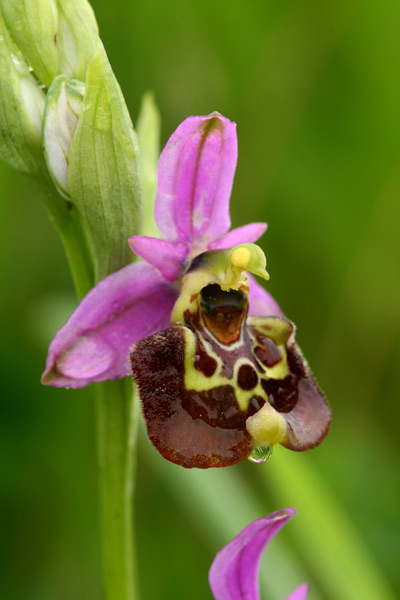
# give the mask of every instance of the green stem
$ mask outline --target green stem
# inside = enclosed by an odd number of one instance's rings
[[[136,583],[137,579],[135,568],[133,540],[133,511],[134,469],[137,426],[137,407],[130,379],[113,382],[107,382],[97,385],[98,443],[99,480],[101,507],[102,541],[103,551],[103,565],[107,600],[134,600],[138,597]]]
[[[42,200],[48,213],[50,219],[59,234],[65,250],[74,284],[75,290],[80,300],[94,285],[94,275],[93,260],[89,248],[85,231],[84,230],[79,212],[75,206],[61,197],[57,191],[43,162],[42,168],[37,171],[34,178],[29,180],[34,182],[40,192]]]
[[[62,229],[58,229],[66,254],[77,295],[79,299],[83,298],[94,285],[94,279],[92,263],[87,243],[80,216],[76,208],[72,205],[70,209],[70,214],[63,224]]]
[[[136,440],[137,413],[132,384],[130,380],[104,382],[96,386],[98,424],[98,451],[100,510],[103,564],[106,600],[137,600],[137,581],[134,556],[133,531],[133,509],[134,467]],[[50,217],[60,236],[64,246],[78,297],[82,298],[95,284],[93,262],[79,212],[75,206],[61,198],[45,170],[37,174],[36,181],[40,188],[43,200]]]

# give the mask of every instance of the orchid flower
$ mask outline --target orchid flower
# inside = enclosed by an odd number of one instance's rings
[[[209,581],[215,600],[260,600],[258,580],[258,573],[262,554],[266,546],[279,530],[293,517],[296,511],[292,508],[287,508],[272,513],[253,522],[247,526],[217,554],[210,569],[209,576]],[[305,600],[308,592],[308,584],[302,584],[285,600]]]
[[[247,272],[268,279],[265,256],[253,243],[267,229],[264,223],[254,223],[230,231],[229,201],[237,159],[236,125],[217,113],[204,117],[190,117],[183,122],[171,137],[161,155],[158,166],[158,186],[155,207],[155,219],[163,239],[135,236],[129,239],[130,247],[144,260],[127,266],[103,280],[85,297],[64,327],[58,332],[50,346],[43,384],[78,388],[94,382],[117,379],[132,373],[138,386],[150,439],[165,458],[186,467],[227,466],[250,456],[255,448],[268,448],[277,442],[295,450],[305,450],[319,444],[328,432],[330,411],[294,341],[294,326],[285,318],[276,302]]]

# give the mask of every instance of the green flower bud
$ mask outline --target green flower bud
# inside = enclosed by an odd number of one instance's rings
[[[70,199],[67,180],[71,141],[74,134],[81,111],[85,88],[84,84],[76,80],[72,80],[64,75],[60,75],[53,82],[48,91],[43,124],[43,143],[46,162],[51,176],[60,194],[65,198]]]
[[[0,0],[0,4],[6,25],[12,38],[22,54],[26,62],[33,70],[38,79],[48,88],[56,76],[62,74],[79,79],[84,79],[88,65],[93,57],[96,46],[97,25],[92,9],[86,0],[17,0]]]
[[[95,276],[97,281],[132,261],[133,256],[126,239],[141,230],[142,192],[140,173],[138,142],[121,91],[110,66],[102,44],[98,41],[97,51],[88,69],[82,108],[69,153],[69,165],[67,181],[72,202],[76,204],[81,214],[88,237],[95,263]]]
[[[45,94],[28,68],[19,51],[11,39],[0,13],[0,155],[2,159],[13,167],[25,173],[33,174],[44,166],[41,145],[41,134],[42,120],[45,102]]]
[[[89,3],[85,0],[58,0],[57,4],[59,12],[59,31],[57,39],[57,44],[59,52],[61,72],[81,81],[85,80],[87,68],[95,53],[97,43],[98,29],[94,13]]]
[[[60,72],[60,63],[57,45],[58,23],[58,12],[56,0],[1,0],[1,6],[6,24],[11,36],[23,55],[27,63],[31,67],[38,78],[42,83],[49,87],[52,81]]]

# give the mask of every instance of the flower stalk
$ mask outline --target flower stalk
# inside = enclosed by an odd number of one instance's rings
[[[98,448],[99,485],[100,500],[103,565],[107,600],[136,600],[138,595],[133,536],[133,498],[134,488],[138,406],[131,382],[125,379],[117,382],[105,382],[96,385]]]

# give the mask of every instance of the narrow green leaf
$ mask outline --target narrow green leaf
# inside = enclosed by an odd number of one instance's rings
[[[294,521],[292,531],[298,549],[319,582],[327,600],[353,600],[358,597],[367,600],[395,600],[395,596],[372,556],[353,525],[351,520],[311,463],[308,457],[280,449],[269,463],[262,482],[265,487],[265,492],[270,494],[271,488],[281,505],[292,504],[299,514]]]

